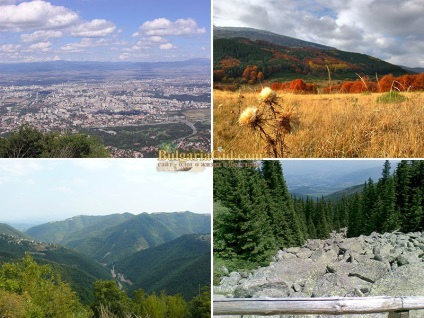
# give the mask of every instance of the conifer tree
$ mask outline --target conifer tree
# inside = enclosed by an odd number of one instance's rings
[[[278,243],[283,244],[279,247],[299,245],[304,242],[305,236],[302,231],[301,220],[295,211],[293,201],[288,190],[285,182],[281,165],[279,161],[272,160],[262,161],[262,173],[263,175],[269,190],[270,200],[270,217],[273,225],[275,238],[276,238]]]
[[[390,162],[386,159],[383,169],[382,173],[382,177],[378,183],[379,196],[382,203],[380,207],[379,214],[379,224],[381,224],[380,232],[387,232],[392,231],[396,229],[400,229],[400,225],[398,212],[395,207],[395,188],[394,177],[390,173]]]

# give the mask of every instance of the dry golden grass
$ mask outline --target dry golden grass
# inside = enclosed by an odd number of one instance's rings
[[[280,105],[294,110],[299,120],[298,126],[289,134],[285,136],[285,148],[284,157],[294,158],[424,158],[424,93],[420,92],[401,94],[408,98],[403,102],[390,104],[376,103],[377,98],[382,94],[340,94],[318,95],[298,95],[283,93],[278,93]],[[214,123],[213,130],[215,155],[220,149],[220,153],[231,154],[239,158],[248,158],[253,154],[267,157],[265,149],[266,145],[257,132],[247,129],[239,124],[239,114],[248,107],[258,106],[258,91],[227,92],[214,90]]]

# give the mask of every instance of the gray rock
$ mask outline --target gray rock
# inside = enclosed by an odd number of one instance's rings
[[[288,297],[290,294],[290,292],[288,288],[282,286],[279,288],[272,288],[274,287],[262,288],[264,289],[258,291],[251,296],[254,298],[268,297],[273,298],[281,298]]]
[[[299,247],[291,247],[285,250],[287,251],[285,252],[293,254],[298,254],[300,252],[301,248]]]
[[[296,282],[297,283],[294,283],[292,287],[295,292],[301,292],[302,288],[300,284]]]
[[[237,285],[240,280],[243,277],[237,272],[232,272],[228,275],[230,276],[226,276],[221,279],[221,284],[230,285]]]

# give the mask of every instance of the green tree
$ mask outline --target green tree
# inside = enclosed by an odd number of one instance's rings
[[[114,281],[110,280],[106,281],[104,280],[99,280],[93,283],[94,302],[93,300],[92,308],[96,315],[96,317],[100,317],[100,315],[102,308],[105,308],[113,314],[119,317],[123,317],[131,312],[131,306],[130,299],[124,291],[120,290],[118,286]]]
[[[189,311],[189,317],[192,318],[210,318],[211,316],[211,296],[210,287],[208,286],[203,288],[201,293],[197,296],[192,299],[188,305]]]
[[[110,157],[109,153],[99,138],[79,133],[74,134],[68,133],[62,135],[56,132],[43,133],[35,128],[28,125],[23,125],[15,132],[13,132],[4,138],[0,138],[0,157],[7,158],[83,158],[106,157]]]
[[[379,181],[377,187],[379,192],[379,196],[382,203],[380,207],[379,216],[379,222],[382,226],[380,229],[381,232],[386,232],[395,230],[400,228],[400,224],[398,212],[395,207],[395,188],[394,177],[390,173],[390,162],[386,159],[383,169],[382,173],[382,177]]]
[[[240,259],[261,264],[269,261],[271,256],[276,250],[275,240],[267,212],[269,208],[269,198],[267,192],[267,187],[260,172],[252,167],[242,167],[240,163],[235,163],[227,167],[220,167],[214,170],[214,198],[219,201],[229,211],[220,213],[222,220],[217,219],[213,229],[219,233],[219,239],[225,241],[225,251],[221,250],[220,255],[228,258],[234,256]],[[224,242],[220,241],[221,246],[223,247]]]
[[[294,204],[285,182],[281,165],[279,161],[269,160],[267,161],[262,161],[262,173],[266,182],[268,190],[270,210],[269,208],[270,221],[273,225],[274,235],[280,248],[287,246],[301,245],[305,239],[305,235],[302,231],[301,221],[294,208]]]
[[[24,299],[27,304],[31,304],[27,317],[50,317],[54,318],[65,317],[90,317],[92,312],[83,306],[76,295],[71,289],[69,285],[61,281],[60,277],[53,272],[50,266],[46,265],[39,265],[27,254],[21,262],[13,263],[5,263],[0,270],[0,289],[8,293],[18,295],[23,297],[13,296],[15,300]]]
[[[44,138],[43,134],[35,128],[28,125],[21,125],[17,132],[12,132],[7,138],[3,138],[0,143],[0,157],[7,158],[36,158],[41,156],[45,149]]]

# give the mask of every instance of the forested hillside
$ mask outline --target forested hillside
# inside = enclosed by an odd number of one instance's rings
[[[380,77],[389,74],[396,76],[412,73],[398,66],[364,54],[342,51],[335,49],[322,49],[314,47],[298,47],[284,46],[265,41],[242,38],[220,38],[214,40],[214,82],[226,82],[238,79],[243,83],[253,84],[264,79],[284,78],[286,80],[290,78],[327,79],[329,71],[333,79],[358,79],[358,74],[375,78],[376,74]]]
[[[62,279],[68,282],[77,293],[83,303],[88,304],[92,299],[92,284],[99,279],[110,279],[110,273],[108,269],[95,262],[88,257],[81,254],[73,250],[65,248],[61,246],[39,242],[14,236],[4,234],[0,234],[0,265],[9,262],[14,262],[22,258],[26,255],[31,255],[34,260],[41,264],[49,264]]]
[[[179,293],[187,300],[191,299],[199,293],[199,286],[208,286],[210,283],[210,270],[211,258],[210,254],[211,240],[211,235],[204,235],[193,234],[189,235],[185,235],[175,240],[168,242],[156,247],[140,251],[114,264],[114,269],[117,275],[121,273],[125,273],[125,280],[120,281],[130,293],[141,288],[150,294],[155,291],[166,290],[168,294],[174,294]]]
[[[128,256],[133,253],[153,247],[175,239],[185,234],[210,233],[210,214],[198,214],[190,212],[176,212],[174,213],[143,213],[136,215],[128,213],[105,216],[78,216],[63,221],[47,223],[29,229],[25,232],[36,239],[52,243],[59,243],[79,251],[102,263],[110,264]]]
[[[83,304],[70,285],[66,282],[52,265],[38,265],[28,253],[24,258],[18,259],[13,262],[1,264],[0,273],[0,317],[26,318],[30,317],[39,318],[49,317],[54,318],[101,318],[129,317],[186,318],[210,318],[210,301],[211,297],[209,288],[205,288],[201,291],[189,302],[185,301],[181,295],[167,295],[164,290],[159,294],[154,293],[148,294],[141,289],[134,292],[134,297],[130,298],[125,292],[121,290],[115,282],[110,280],[99,280],[94,282],[90,291],[92,300],[87,304]]]
[[[424,229],[424,161],[401,161],[391,175],[389,160],[384,164],[381,177],[377,183],[370,180],[364,184],[363,191],[356,191],[339,199],[328,199],[292,198],[287,190],[281,166],[278,161],[263,161],[261,169],[245,166],[236,166],[219,167],[214,170],[214,251],[219,259],[238,260],[245,263],[262,264],[269,262],[270,256],[275,254],[276,250],[285,247],[302,245],[306,239],[329,237],[330,233],[347,227],[348,236],[367,235],[374,231],[382,233],[395,231],[410,232]]]

